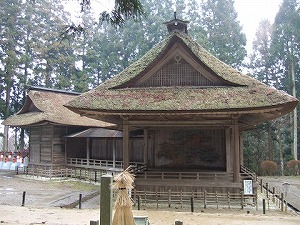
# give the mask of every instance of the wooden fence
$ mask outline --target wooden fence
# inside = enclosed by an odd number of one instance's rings
[[[92,182],[100,182],[101,176],[105,174],[109,174],[107,170],[98,170],[79,168],[65,168],[57,169],[45,168],[29,167],[25,169],[23,168],[18,168],[16,171],[17,174],[23,174],[36,177],[42,177],[52,179],[60,179],[58,178],[64,179],[71,178]],[[109,171],[112,175],[116,172],[113,171]]]
[[[267,208],[269,208],[270,203],[272,203],[276,205],[282,212],[287,212],[288,207],[289,208],[298,213],[300,213],[299,206],[297,199],[295,197],[295,201],[293,203],[289,202],[288,201],[286,198],[285,193],[282,192],[282,188],[277,187],[273,187],[267,182],[263,182],[262,178],[261,180],[260,178],[260,188],[261,193],[265,193],[267,203]]]
[[[81,167],[88,168],[86,167],[98,169],[101,168],[113,168],[117,170],[118,168],[121,172],[123,169],[123,161],[115,161],[107,160],[93,159],[75,158],[68,158],[67,161],[68,166],[79,167]],[[130,162],[130,166],[131,165],[135,167],[139,167],[144,165],[144,163],[140,162]]]
[[[218,181],[222,181],[233,182],[233,173],[221,172],[173,172],[169,171],[165,172],[161,171],[143,171],[142,173],[138,173],[137,172],[136,177],[140,179],[146,179],[144,180],[151,179],[166,180],[170,179],[183,180],[193,180]]]
[[[141,207],[148,208],[154,207],[159,208],[168,207],[185,208],[190,206],[192,209],[197,208],[227,208],[229,209],[234,208],[239,208],[243,209],[245,206],[250,205],[257,208],[257,194],[251,195],[245,195],[242,193],[222,193],[214,192],[216,193],[202,192],[182,192],[184,191],[176,192],[170,191],[166,192],[162,192],[138,191],[134,189],[133,192],[133,199],[139,210]]]

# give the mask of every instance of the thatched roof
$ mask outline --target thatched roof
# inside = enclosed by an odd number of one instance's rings
[[[277,90],[264,84],[253,78],[238,71],[222,62],[208,52],[188,35],[180,32],[173,32],[164,40],[153,48],[140,59],[131,65],[119,74],[95,88],[73,99],[65,105],[75,112],[83,113],[105,117],[113,115],[131,115],[145,113],[151,114],[164,113],[184,113],[231,112],[242,112],[260,110],[276,109],[278,111],[264,118],[258,118],[256,114],[256,122],[260,122],[268,119],[272,119],[292,111],[298,103],[298,100],[282,91]],[[188,52],[183,54],[189,60],[204,71],[210,74],[217,81],[215,86],[166,86],[144,87],[140,85],[142,80],[146,78],[162,62],[171,54],[176,51]],[[165,65],[160,65],[161,68]]]
[[[64,125],[74,126],[95,127],[105,127],[112,126],[112,124],[89,118],[85,117],[73,112],[65,107],[63,105],[75,98],[80,93],[69,92],[50,89],[40,88],[31,87],[29,91],[24,105],[20,111],[14,115],[4,120],[2,124],[12,126],[19,126],[17,127],[36,125],[46,123],[50,123]]]

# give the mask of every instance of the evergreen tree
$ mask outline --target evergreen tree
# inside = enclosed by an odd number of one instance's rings
[[[55,82],[57,69],[60,62],[56,61],[67,51],[62,50],[62,44],[58,41],[59,33],[59,24],[65,24],[58,18],[63,18],[63,7],[56,1],[45,0],[42,2],[11,0],[5,0],[0,2],[0,33],[1,37],[0,42],[0,56],[1,84],[1,96],[3,96],[1,103],[3,119],[17,112],[24,103],[25,93],[25,86],[28,84],[44,84],[50,88]],[[7,141],[8,127],[5,127],[4,145]],[[8,150],[5,144],[3,149]]]
[[[237,13],[234,8],[234,0],[203,0],[201,9],[202,15],[202,26],[206,32],[206,36],[208,45],[204,46],[214,55],[222,61],[238,69],[241,68],[244,59],[246,55],[246,37],[244,33],[242,33],[242,28],[239,23],[237,19]]]
[[[297,97],[297,89],[299,89],[299,86],[297,86],[300,74],[299,62],[300,58],[300,23],[299,2],[296,0],[284,0],[276,16],[274,26],[274,31],[272,37],[272,55],[278,69],[277,73],[280,79],[280,84],[283,89],[295,97]],[[297,107],[291,116],[293,123],[291,132],[293,135],[293,158],[296,159],[298,158],[297,154]]]

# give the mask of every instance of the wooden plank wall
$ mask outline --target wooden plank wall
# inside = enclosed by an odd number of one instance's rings
[[[65,139],[64,137],[67,133],[67,128],[64,126],[53,126],[53,130],[52,147],[52,163],[55,164],[64,164],[65,162]]]
[[[30,162],[33,163],[40,163],[40,159],[41,143],[40,143],[42,127],[40,126],[36,126],[38,127],[31,127],[30,130],[30,139],[29,143],[30,151]]]
[[[48,124],[50,125],[34,126],[30,127],[30,162],[32,163],[63,164],[65,161],[65,141],[64,136],[66,135],[67,129],[65,126],[55,126]]]
[[[91,147],[91,156],[90,158],[94,159],[113,160],[113,151],[114,147],[116,150],[115,160],[120,161],[123,159],[123,149],[122,138],[92,138],[91,141],[92,142]],[[143,149],[144,143],[143,138],[131,138],[129,142],[129,153],[130,161],[139,162],[143,162]]]

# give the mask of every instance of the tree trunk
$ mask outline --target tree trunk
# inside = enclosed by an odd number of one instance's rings
[[[281,176],[285,175],[284,174],[284,161],[283,156],[282,141],[282,135],[281,128],[279,128],[278,131],[278,146],[279,144],[278,149],[279,147],[280,164]]]
[[[298,154],[297,151],[297,107],[296,107],[293,112],[293,155],[295,160],[298,160],[297,155]],[[296,93],[295,76],[295,67],[294,58],[292,58],[291,64],[291,68],[292,86],[292,91],[293,97],[297,98],[296,97]]]
[[[268,122],[268,145],[269,159],[270,161],[274,161],[274,151],[273,138],[273,134],[271,124],[272,123]]]
[[[8,126],[4,126],[4,130],[3,143],[3,151],[8,151],[8,139],[9,127]]]

